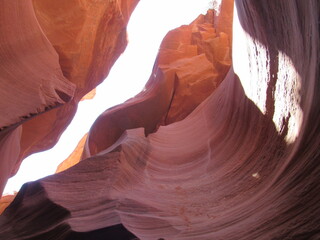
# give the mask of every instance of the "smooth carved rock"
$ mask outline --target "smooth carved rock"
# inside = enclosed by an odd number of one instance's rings
[[[214,13],[211,9],[206,15],[201,15],[193,22],[189,25],[183,26],[169,32],[164,39],[160,47],[159,53],[152,73],[144,91],[139,94],[125,103],[108,110],[99,117],[91,128],[82,159],[94,155],[107,148],[117,141],[126,129],[131,129],[140,127],[144,128],[147,135],[157,130],[160,125],[166,125],[183,119],[189,114],[205,99],[214,91],[224,78],[231,64],[231,39],[223,32],[216,32],[214,26]]]
[[[49,109],[65,103],[73,97],[75,86],[64,77],[59,64],[59,57],[49,41],[43,33],[36,18],[31,1],[4,1],[1,3],[0,48],[1,64],[0,68],[1,94],[2,99],[1,104],[0,129],[7,128],[13,125],[21,122],[34,115],[44,112]]]
[[[189,25],[183,26],[169,32],[162,42],[155,66],[145,91],[125,103],[108,110],[101,116],[97,120],[90,131],[88,140],[85,147],[81,141],[72,155],[65,160],[65,166],[70,166],[76,164],[80,159],[79,152],[85,148],[82,159],[95,154],[104,149],[112,145],[122,134],[127,129],[142,127],[146,128],[146,134],[153,132],[161,125],[166,125],[181,120],[191,113],[198,105],[214,91],[224,78],[231,64],[231,39],[223,32],[216,32],[214,25],[214,13],[211,9],[206,15],[201,15],[193,22]]]
[[[87,93],[101,83],[107,75],[111,67],[120,54],[124,51],[127,43],[126,34],[126,26],[132,11],[138,2],[138,0],[122,0],[106,1],[100,0],[96,1],[70,0],[71,1],[58,0],[53,2],[49,0],[32,0],[39,23],[49,40],[59,55],[59,62],[64,75],[69,80],[77,85],[76,99],[79,100]]]
[[[0,238],[7,239],[95,239],[94,234],[110,239],[134,239],[133,235],[120,236],[120,234],[129,234],[128,230],[140,239],[210,240],[215,239],[241,240],[258,239],[264,240],[277,239],[320,239],[320,233],[320,168],[319,164],[320,152],[320,110],[319,99],[320,81],[319,34],[320,4],[317,0],[303,1],[277,1],[236,0],[233,24],[232,68],[214,92],[183,120],[157,128],[152,132],[154,125],[127,130],[109,146],[65,171],[34,182],[25,184],[13,202],[0,217]],[[129,101],[125,107],[130,117],[136,109],[139,114],[145,105],[158,104],[157,99],[171,99],[173,86],[163,81],[165,75],[171,73],[155,68],[156,78],[146,86],[145,97],[138,95],[140,102]],[[166,103],[161,101],[164,105],[152,112],[154,119],[145,113],[146,120],[160,120]],[[113,115],[120,121],[127,115],[119,111]],[[169,91],[165,97],[157,98],[157,92],[165,93],[166,86]],[[124,126],[131,126],[126,123],[120,122]]]
[[[33,2],[39,22],[46,35],[59,55],[59,62],[64,75],[70,81],[76,84],[77,88],[74,98],[67,104],[58,110],[50,112],[47,116],[40,116],[24,126],[24,132],[26,137],[22,138],[22,152],[23,157],[28,155],[41,149],[53,146],[57,141],[61,133],[70,122],[76,110],[77,102],[87,93],[94,88],[106,78],[112,65],[123,51],[127,43],[126,36],[126,26],[130,15],[138,1],[137,0],[99,1],[41,1],[34,0]],[[71,4],[73,11],[69,12]],[[36,129],[35,126],[41,126]]]
[[[23,148],[20,143],[25,136],[25,130],[20,125],[33,117],[44,113],[53,108],[60,106],[70,100],[74,95],[75,85],[69,81],[64,77],[59,64],[59,57],[55,50],[44,34],[36,18],[31,1],[15,1],[2,1],[0,13],[1,22],[0,27],[0,84],[1,98],[0,109],[1,113],[0,122],[0,149],[1,155],[0,168],[1,172],[0,183],[0,192],[1,194],[8,178],[15,174],[20,165],[21,155]],[[33,135],[38,131],[34,129]],[[13,135],[15,139],[12,145]]]
[[[0,140],[0,154],[1,158],[0,165],[0,190],[2,194],[2,192],[4,188],[8,178],[10,177],[10,175],[14,169],[16,164],[19,164],[19,153],[20,147],[21,131],[21,127],[22,126],[18,127],[12,131],[8,132],[5,133]]]
[[[0,186],[4,185],[7,178],[15,174],[24,158],[33,153],[45,150],[53,146],[58,140],[63,131],[73,118],[78,104],[82,97],[101,83],[108,74],[111,67],[126,46],[126,26],[130,15],[139,0],[91,1],[62,1],[30,0],[22,1],[14,0],[1,2],[0,51],[1,64],[0,69],[1,96],[4,99],[0,105],[1,114],[0,121],[0,138],[4,138],[18,126],[22,124],[20,146],[16,150],[18,157],[2,160],[10,165],[10,172],[3,172],[4,179]]]

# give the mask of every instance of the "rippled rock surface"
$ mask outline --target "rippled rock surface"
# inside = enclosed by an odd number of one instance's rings
[[[15,174],[19,168],[21,160],[33,153],[46,150],[55,145],[62,133],[74,116],[78,103],[82,97],[96,87],[108,74],[111,67],[118,57],[124,50],[127,42],[126,35],[126,26],[130,15],[138,1],[134,0],[94,1],[71,0],[66,1],[60,0],[55,1],[41,0],[11,1],[5,0],[0,3],[0,60],[0,92],[1,96],[0,111],[0,154],[2,158],[0,162],[0,192],[2,192],[7,179]]]
[[[189,240],[218,239],[242,240],[261,239],[320,239],[320,174],[319,159],[320,155],[319,54],[319,1],[274,1],[236,0],[232,9],[232,1],[222,1],[220,16],[216,16],[210,11],[189,26],[185,26],[169,33],[162,45],[151,77],[144,91],[124,104],[108,110],[98,118],[89,133],[80,162],[66,170],[32,183],[25,184],[13,202],[0,217],[0,236],[5,239],[100,239],[161,239]]]

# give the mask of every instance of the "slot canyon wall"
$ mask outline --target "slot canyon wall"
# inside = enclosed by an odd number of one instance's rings
[[[5,0],[1,2],[0,47],[0,76],[2,100],[0,104],[1,117],[0,128],[0,151],[1,155],[0,168],[0,190],[1,194],[8,178],[15,175],[23,159],[33,153],[43,151],[53,146],[72,119],[76,111],[78,102],[107,76],[111,67],[118,57],[124,50],[127,42],[126,35],[126,26],[130,15],[139,0],[102,1],[62,0],[53,1],[45,0],[9,1]]]
[[[143,91],[123,104],[107,110],[96,120],[87,136],[82,139],[74,153],[58,169],[56,174],[24,185],[13,201],[0,216],[0,239],[145,239],[206,240],[219,239],[237,240],[266,239],[320,239],[320,131],[319,70],[320,4],[319,0],[297,1],[222,0],[219,15],[212,11],[200,16],[192,23],[169,32],[162,42],[151,76]],[[56,141],[75,111],[77,102],[106,76],[113,63],[125,47],[125,26],[137,1],[73,1],[75,12],[68,12],[69,5],[62,7],[65,1],[2,1],[0,11],[0,73],[2,101],[1,134],[1,179],[3,186],[7,178],[14,174],[22,159],[30,153],[49,147]],[[58,13],[63,14],[65,26],[54,17]],[[71,39],[63,34],[65,28],[73,34]],[[6,197],[0,210],[13,199]],[[9,29],[9,22],[22,22]],[[22,37],[13,40],[18,31]],[[74,22],[82,23],[75,27]]]

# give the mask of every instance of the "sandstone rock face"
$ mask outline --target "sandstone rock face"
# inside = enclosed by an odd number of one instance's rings
[[[0,193],[2,193],[3,188],[8,178],[14,174],[18,168],[23,150],[20,143],[20,139],[23,138],[25,133],[21,126],[19,128],[19,138],[17,135],[17,126],[37,115],[42,114],[53,108],[60,106],[68,101],[73,97],[76,86],[64,77],[59,65],[59,57],[55,50],[42,31],[35,16],[31,1],[2,1],[1,5],[0,16],[1,20],[0,29],[0,82],[1,100],[0,109],[1,113],[0,122],[0,137],[1,141],[0,152],[2,153],[0,167],[1,172]],[[12,144],[12,139],[15,135],[15,144]]]
[[[206,15],[200,15],[194,22],[189,25],[183,26],[169,32],[162,42],[152,75],[151,75],[144,92],[131,99],[125,103],[108,110],[103,115],[99,117],[89,133],[89,137],[85,147],[81,142],[77,147],[74,154],[67,159],[65,166],[70,166],[71,162],[77,163],[79,160],[79,153],[82,145],[84,150],[82,159],[94,155],[112,145],[123,133],[127,129],[131,129],[144,126],[146,135],[153,132],[161,125],[166,125],[183,119],[188,115],[205,99],[214,91],[224,78],[231,65],[231,39],[225,32],[217,32],[215,28],[214,13],[211,9]],[[231,20],[224,25],[231,25]],[[57,171],[61,171],[60,167]]]
[[[213,92],[222,81],[230,67],[231,63],[231,45],[230,30],[226,28],[227,33],[220,31],[216,31],[215,26],[219,26],[221,22],[218,17],[215,22],[215,13],[211,10],[205,15],[201,15],[193,22],[189,25],[183,26],[169,32],[164,39],[160,47],[159,53],[152,73],[144,91],[125,103],[108,110],[101,116],[97,120],[90,131],[86,145],[83,145],[83,138],[76,148],[73,154],[66,159],[63,167],[59,166],[57,171],[65,170],[67,166],[72,166],[81,160],[96,154],[112,145],[123,133],[127,129],[131,129],[141,127],[145,128],[145,133],[148,134],[155,131],[161,125],[166,125],[183,119],[188,115],[205,99]],[[223,24],[231,29],[232,17]],[[232,8],[222,11],[222,15],[232,12]],[[84,151],[82,157],[78,153]],[[223,8],[229,2],[224,3]]]
[[[1,95],[3,99],[1,106],[1,112],[0,123],[1,129],[7,128],[24,120],[32,116],[43,112],[48,109],[64,103],[73,97],[75,86],[64,77],[59,65],[59,60],[58,55],[42,31],[35,16],[31,0],[22,2],[16,1],[3,1],[1,8],[1,40],[1,47],[0,51],[1,61]],[[16,15],[11,13],[16,11]]]
[[[7,165],[7,171],[1,168],[4,177],[0,185],[0,193],[7,178],[15,174],[18,169],[22,159],[35,152],[46,150],[54,145],[67,125],[73,117],[79,100],[104,80],[116,59],[123,51],[126,45],[126,26],[130,15],[139,0],[93,1],[42,1],[32,0],[21,1],[15,0],[13,1],[2,1],[1,6],[0,43],[0,56],[1,60],[0,73],[1,94],[2,100],[0,106],[1,113],[0,122],[0,138],[4,139],[13,132],[18,125],[21,129],[20,144],[14,152],[19,154],[3,160]]]
[[[161,46],[158,61],[159,68],[165,71],[175,71],[175,78],[174,94],[164,124],[166,125],[183,119],[188,115],[205,99],[213,92],[222,81],[230,67],[231,63],[231,38],[224,32],[217,32],[214,26],[214,12],[210,11],[205,15],[201,15],[191,24],[169,32]]]
[[[130,15],[138,1],[136,0],[126,0],[106,1],[100,0],[96,1],[72,0],[68,1],[58,0],[53,2],[49,0],[33,0],[36,15],[40,25],[52,45],[59,55],[59,61],[63,74],[68,80],[77,85],[76,99],[78,100],[96,86],[104,80],[114,62],[124,50],[127,42],[126,35],[126,26]]]
[[[88,134],[85,134],[79,142],[74,151],[68,157],[68,158],[61,163],[59,165],[57,168],[56,173],[63,171],[73,166],[79,162],[81,158],[83,151],[84,146],[87,138]]]
[[[0,199],[0,215],[1,215],[3,211],[7,208],[14,199],[16,195],[16,193],[13,195],[9,195],[5,196]]]
[[[107,111],[96,121],[89,134],[82,161],[67,170],[32,183],[25,184],[13,202],[0,217],[0,238],[8,239],[133,239],[134,235],[140,239],[210,240],[215,239],[241,240],[258,239],[320,239],[320,173],[319,161],[320,155],[320,112],[319,97],[320,83],[319,36],[320,4],[318,0],[303,1],[276,1],[236,0],[234,4],[232,43],[232,65],[217,88],[204,100],[207,88],[203,92],[202,81],[209,86],[207,77],[201,77],[213,71],[214,63],[226,71],[228,49],[223,36],[229,36],[228,27],[218,35],[204,21],[203,43],[199,40],[189,44],[176,44],[172,41],[162,47],[151,77],[144,91],[123,105]],[[161,60],[161,53],[172,49],[182,49],[190,59],[169,54]],[[220,18],[230,19],[230,6],[228,1],[222,3]],[[190,36],[187,26],[168,34],[167,39],[172,35]],[[223,50],[211,54],[203,54],[208,47],[220,43]],[[110,132],[110,138],[101,138],[97,126],[104,133]],[[171,108],[175,96],[181,107]],[[186,90],[193,82],[197,86],[190,93]],[[217,16],[212,18],[219,26],[224,27]],[[197,106],[198,98],[194,96],[198,90],[202,102]],[[194,63],[202,62],[205,67],[194,68]],[[176,93],[177,81],[182,87]],[[191,79],[192,71],[197,76],[195,80]],[[182,115],[189,109],[191,113],[187,116]],[[190,100],[190,109],[184,106]],[[108,140],[104,144],[99,140]]]
[[[0,168],[1,172],[0,179],[1,183],[0,187],[1,193],[4,188],[7,180],[10,176],[10,174],[13,170],[14,166],[14,163],[18,162],[19,158],[20,143],[21,133],[21,126],[10,132],[7,132],[2,138],[0,142],[1,146],[0,151],[1,160],[0,163]]]
[[[96,94],[96,88],[95,88],[92,90],[91,91],[81,98],[81,101],[88,100],[90,100],[94,98]]]
[[[206,15],[199,16],[194,22],[187,26],[183,26],[169,32],[162,42],[154,68],[149,80],[146,85],[145,90],[125,103],[108,110],[98,118],[90,131],[82,159],[92,156],[109,147],[118,140],[125,130],[141,127],[145,128],[145,134],[147,135],[157,130],[160,125],[166,125],[183,119],[188,115],[205,99],[214,91],[224,78],[231,64],[231,40],[227,34],[223,32],[216,32],[214,25],[214,15],[213,11],[209,11]]]

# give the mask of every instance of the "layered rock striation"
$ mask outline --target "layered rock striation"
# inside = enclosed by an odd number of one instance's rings
[[[320,111],[319,98],[320,82],[319,37],[320,3],[316,0],[304,1],[274,1],[236,0],[232,11],[232,1],[223,1],[219,17],[210,11],[191,24],[169,33],[162,45],[150,79],[144,91],[134,98],[123,104],[107,111],[99,117],[88,134],[81,161],[67,170],[23,186],[13,202],[0,217],[0,237],[7,239],[97,239],[143,239],[194,239],[244,239],[320,239],[320,192],[319,181]],[[232,55],[232,64],[229,69],[230,59]],[[230,17],[234,13],[232,22]]]
[[[225,76],[231,65],[231,30],[225,29],[227,33],[222,31],[218,32],[219,22],[214,20],[215,16],[213,11],[209,10],[206,15],[201,15],[189,25],[185,25],[171,31],[167,34],[160,46],[159,53],[150,78],[142,92],[133,98],[122,104],[107,110],[98,118],[92,127],[84,144],[82,139],[74,152],[59,166],[57,171],[65,170],[67,166],[71,166],[88,157],[96,154],[110,146],[118,140],[125,130],[144,127],[146,135],[156,131],[160,126],[167,125],[183,119],[188,115],[219,86]],[[231,29],[232,18],[224,23]]]
[[[8,178],[14,175],[19,168],[22,159],[33,153],[45,150],[53,146],[58,140],[61,134],[74,116],[78,103],[82,97],[96,87],[108,74],[111,67],[126,46],[126,26],[130,15],[138,1],[134,0],[98,1],[84,1],[80,0],[64,1],[30,1],[8,1],[1,1],[0,48],[1,64],[0,68],[1,100],[0,135],[2,159],[0,166],[1,175],[0,188],[1,193]],[[10,142],[14,137],[16,144]]]
[[[83,153],[81,157],[78,154],[70,156],[66,161],[75,163],[82,159],[92,156],[109,147],[116,142],[125,130],[143,127],[146,135],[156,131],[162,125],[167,125],[183,119],[188,115],[205,99],[213,92],[222,81],[231,65],[231,38],[227,33],[216,31],[213,11],[208,11],[207,15],[200,15],[194,22],[171,31],[167,34],[162,43],[150,78],[142,92],[133,98],[122,104],[107,110],[95,121],[89,133],[85,145],[82,145]],[[232,25],[231,20],[225,24]],[[78,146],[76,152],[82,151]]]

